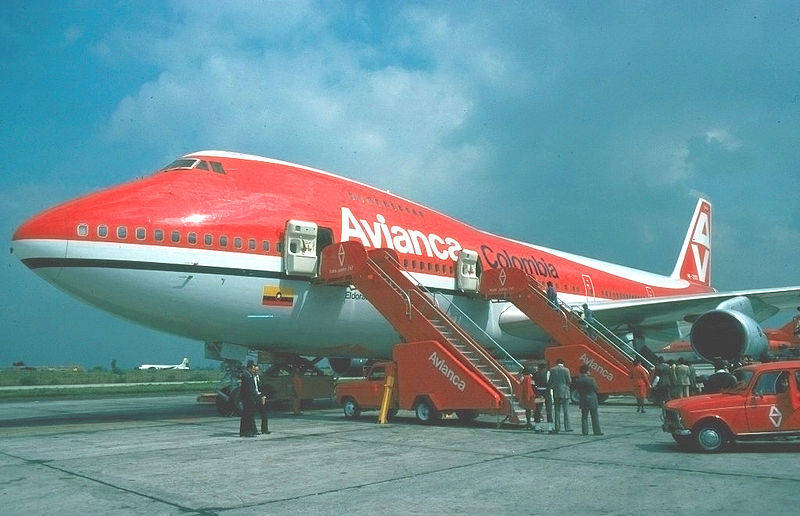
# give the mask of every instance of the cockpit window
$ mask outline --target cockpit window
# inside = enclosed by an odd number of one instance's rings
[[[200,160],[194,159],[179,158],[175,160],[167,166],[162,169],[167,170],[181,168],[191,168]]]
[[[205,170],[209,170],[208,163],[205,161],[200,160],[194,168]]]
[[[212,161],[210,163],[212,168],[214,172],[222,174],[225,174],[225,171],[221,163]]]

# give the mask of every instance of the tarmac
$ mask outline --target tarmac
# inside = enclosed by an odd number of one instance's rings
[[[0,507],[3,514],[182,513],[198,514],[377,513],[651,514],[656,513],[796,513],[800,474],[800,442],[743,443],[722,454],[708,455],[678,451],[671,437],[660,430],[660,412],[652,407],[646,414],[637,414],[629,399],[616,399],[600,408],[604,437],[581,436],[579,409],[572,407],[573,432],[549,435],[513,428],[496,429],[494,417],[481,417],[473,427],[449,419],[433,426],[417,425],[408,411],[386,426],[376,425],[376,413],[364,413],[359,420],[345,420],[339,408],[328,404],[308,409],[299,417],[276,411],[270,421],[271,434],[248,439],[238,437],[238,419],[218,416],[213,405],[197,404],[192,394],[90,399],[0,403]]]

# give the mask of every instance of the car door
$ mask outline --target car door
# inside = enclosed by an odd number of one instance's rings
[[[754,433],[764,433],[785,431],[793,416],[789,371],[783,370],[763,371],[756,379],[746,405],[746,409],[749,432]]]

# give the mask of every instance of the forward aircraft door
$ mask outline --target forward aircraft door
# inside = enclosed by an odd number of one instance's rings
[[[476,251],[466,249],[462,249],[459,254],[456,265],[456,289],[466,292],[477,292],[479,286],[480,266],[480,260]]]
[[[318,257],[317,252],[317,241],[318,227],[316,223],[296,220],[289,220],[286,224],[284,239],[283,254],[284,270],[287,275],[315,276],[317,270]]]

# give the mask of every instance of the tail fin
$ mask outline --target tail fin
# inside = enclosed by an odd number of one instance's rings
[[[687,280],[694,283],[710,286],[711,282],[711,203],[700,197],[697,204],[675,267],[671,277]]]

